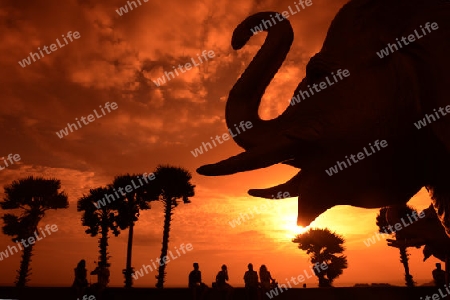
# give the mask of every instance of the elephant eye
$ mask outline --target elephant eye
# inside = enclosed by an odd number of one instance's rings
[[[317,54],[311,58],[306,67],[306,76],[309,84],[310,83],[315,83],[319,81],[329,75],[330,75],[329,61],[324,59],[320,54]]]

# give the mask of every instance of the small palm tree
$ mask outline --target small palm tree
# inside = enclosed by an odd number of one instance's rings
[[[403,230],[396,231],[391,229],[395,226],[395,222],[399,223],[402,218],[406,218],[408,215],[411,216],[413,212],[417,212],[413,207],[406,205],[398,206],[384,207],[380,209],[379,213],[376,218],[376,224],[378,227],[380,233],[387,233],[393,235],[396,241],[404,241],[408,238],[407,231]],[[388,239],[388,245],[393,246],[398,248],[400,252],[400,261],[404,267],[405,273],[405,278],[406,286],[411,287],[415,287],[415,282],[413,281],[413,277],[410,273],[408,260],[407,246],[403,243],[395,244],[389,243]],[[388,218],[388,214],[394,217],[392,218]]]
[[[134,269],[131,265],[132,261],[132,250],[134,227],[139,218],[140,210],[145,210],[150,209],[150,201],[158,200],[158,194],[156,190],[154,181],[150,181],[141,174],[126,174],[124,175],[116,176],[111,187],[120,191],[120,189],[124,189],[128,186],[132,187],[129,192],[126,191],[121,193],[117,192],[119,196],[117,201],[119,214],[117,220],[119,225],[122,230],[128,228],[128,235],[127,254],[126,267],[123,271],[125,279],[125,288],[132,288],[132,276],[134,273]],[[142,185],[138,183],[142,181]]]
[[[163,203],[165,213],[162,246],[160,260],[161,258],[161,262],[166,255],[167,257],[171,219],[174,209],[179,204],[178,200],[182,199],[183,203],[190,203],[189,197],[193,197],[195,185],[191,184],[190,179],[191,181],[192,176],[189,171],[182,168],[165,165],[159,165],[155,172],[156,184],[160,193],[160,199]],[[166,273],[165,272],[166,264],[161,264],[159,267],[156,288],[163,288]]]
[[[319,280],[319,287],[328,287],[332,286],[333,281],[343,273],[343,269],[347,268],[347,257],[341,253],[346,249],[342,246],[345,241],[343,237],[332,232],[327,228],[324,229],[310,229],[305,233],[297,235],[292,241],[299,244],[298,248],[306,252],[310,257],[311,263],[315,264],[317,263],[321,264],[324,263],[328,266],[326,270],[319,271],[315,270],[314,271]]]
[[[109,188],[101,188],[91,189],[88,195],[83,195],[77,202],[77,212],[83,212],[82,219],[82,225],[89,227],[85,232],[93,237],[94,237],[100,234],[99,243],[99,260],[98,265],[105,267],[108,265],[108,258],[109,258],[107,250],[108,244],[108,236],[110,229],[116,237],[120,234],[117,223],[117,204],[113,203],[96,208],[97,201],[105,197],[105,194],[113,194],[112,188],[108,187]]]
[[[13,242],[23,239],[27,239],[35,234],[39,234],[37,230],[38,224],[45,215],[46,211],[50,209],[55,209],[68,208],[68,199],[66,193],[59,191],[61,188],[60,180],[29,176],[26,178],[15,180],[4,188],[5,194],[4,202],[0,202],[0,207],[5,210],[10,209],[22,209],[21,215],[17,216],[13,214],[6,214],[2,217],[5,224],[2,229],[5,234],[13,237]],[[31,274],[30,266],[32,253],[34,246],[31,242],[29,246],[24,248],[18,273],[17,278],[15,283],[17,287],[24,287],[29,280],[28,278]]]

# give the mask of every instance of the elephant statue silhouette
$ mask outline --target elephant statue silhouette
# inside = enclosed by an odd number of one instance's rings
[[[370,208],[404,204],[423,187],[427,188],[438,216],[449,235],[450,231],[450,116],[445,116],[450,110],[450,2],[443,0],[352,0],[341,8],[331,24],[321,50],[311,58],[306,67],[306,75],[297,87],[286,110],[274,120],[262,120],[258,114],[258,108],[265,90],[281,66],[292,45],[294,32],[287,18],[265,29],[267,36],[263,44],[249,65],[231,89],[225,111],[227,126],[231,128],[242,121],[251,121],[253,128],[232,137],[244,152],[214,164],[204,165],[197,169],[198,174],[210,176],[228,175],[268,167],[281,162],[301,170],[285,183],[270,188],[249,190],[250,195],[271,199],[280,191],[298,197],[298,225],[307,226],[319,215],[335,205],[347,205]],[[233,33],[231,44],[235,50],[241,49],[253,35],[252,30],[277,12],[261,12],[250,16],[237,26]],[[370,150],[384,142],[385,147],[375,152]]]

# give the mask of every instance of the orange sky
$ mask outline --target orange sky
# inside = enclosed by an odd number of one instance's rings
[[[186,168],[192,172],[196,193],[191,204],[178,206],[173,217],[169,249],[191,242],[193,250],[168,264],[166,286],[185,286],[193,261],[199,262],[204,281],[210,285],[223,262],[228,265],[231,285],[243,286],[242,278],[249,261],[258,267],[264,262],[280,283],[309,269],[308,257],[290,241],[296,232],[297,200],[291,198],[234,228],[229,225],[230,221],[268,201],[247,196],[247,189],[271,186],[283,182],[297,172],[291,167],[281,166],[224,177],[202,177],[195,173],[196,167],[223,159],[240,152],[239,147],[231,140],[195,158],[190,152],[213,136],[227,132],[224,118],[226,98],[230,89],[260,47],[266,34],[258,34],[240,51],[233,51],[230,45],[232,31],[246,16],[261,11],[285,11],[295,1],[226,1],[222,0],[186,1],[150,1],[120,17],[115,11],[127,1],[70,1],[40,0],[27,3],[10,2],[0,7],[0,51],[2,108],[0,112],[1,156],[18,153],[21,157],[20,162],[0,171],[1,187],[20,177],[35,175],[59,178],[69,197],[69,209],[48,212],[39,225],[56,224],[60,230],[35,244],[30,285],[69,286],[73,280],[73,269],[81,258],[86,259],[89,272],[98,256],[98,239],[86,235],[76,208],[76,200],[90,189],[110,183],[115,175],[137,172],[152,172],[157,164],[168,163]],[[345,237],[349,267],[335,282],[336,286],[367,282],[384,282],[403,285],[403,272],[397,249],[387,247],[384,240],[367,248],[363,242],[377,231],[375,223],[376,210],[338,206],[321,215],[313,225],[330,228]],[[266,92],[260,110],[261,118],[268,119],[276,117],[287,107],[295,88],[303,76],[306,62],[320,47],[332,18],[346,0],[313,0],[313,5],[289,18],[295,33],[294,43],[285,62]],[[162,234],[163,212],[160,204],[153,204],[151,210],[143,212],[135,228],[133,266],[138,269],[160,255]],[[111,286],[123,286],[127,235],[125,230],[118,238],[110,238]],[[118,109],[60,139],[54,134],[76,119],[87,115],[108,101],[118,103]],[[44,45],[48,46],[69,31],[79,31],[80,38],[24,68],[17,63]],[[159,87],[152,82],[175,66],[189,62],[205,49],[214,51],[215,57]],[[436,258],[423,263],[421,249],[409,249],[411,274],[418,283],[429,282]],[[16,254],[0,262],[0,285],[12,285],[21,255]],[[431,200],[423,189],[409,202],[420,210],[427,208]],[[155,286],[154,272],[135,281],[134,286]],[[13,244],[8,236],[0,234],[0,251]],[[305,281],[310,286],[317,286],[315,278]]]

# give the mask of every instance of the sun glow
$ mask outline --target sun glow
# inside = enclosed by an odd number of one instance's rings
[[[293,235],[294,236],[305,233],[305,232],[309,230],[310,228],[309,226],[305,227],[301,226],[298,226],[294,224],[291,226],[290,227],[292,228],[289,228]]]
[[[297,226],[297,199],[287,199],[278,204],[274,209],[270,211],[271,217],[270,215],[271,222],[273,225],[272,229],[276,229],[272,234],[273,238],[291,241],[294,237],[305,232],[309,229],[311,225],[306,227]]]
[[[293,222],[285,223],[283,227],[283,228],[285,231],[285,237],[292,239],[296,237],[297,235],[305,233],[306,231],[310,229],[310,226],[305,227],[301,226],[297,226],[295,221]]]

